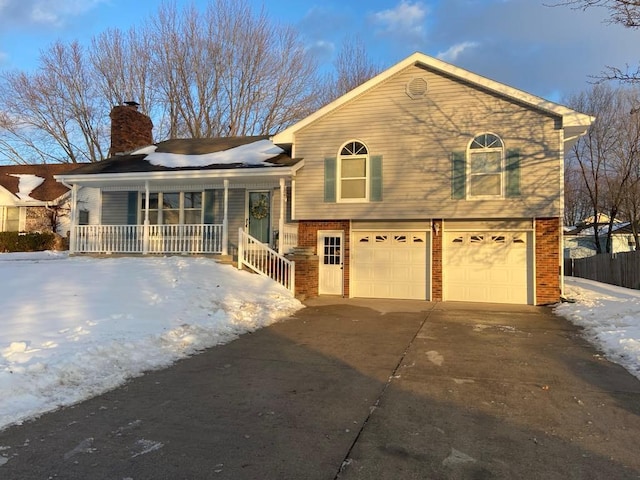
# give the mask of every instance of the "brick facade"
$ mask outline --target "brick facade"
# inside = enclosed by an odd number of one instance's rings
[[[292,256],[292,259],[296,261],[296,296],[302,296],[309,297],[318,295],[318,288],[319,260],[317,249],[318,230],[340,230],[344,232],[343,259],[343,272],[344,296],[349,297],[349,262],[350,252],[349,248],[350,242],[349,236],[350,232],[350,220],[333,220],[331,221],[300,221],[298,225],[298,246],[302,248],[306,248],[308,252],[314,254],[305,256],[299,255]]]
[[[432,254],[431,277],[432,275],[431,296],[431,301],[442,301],[443,292],[442,265],[442,246],[443,224],[442,220],[432,220]]]
[[[151,145],[153,142],[152,134],[153,124],[150,118],[137,110],[137,106],[122,105],[114,107],[110,113],[111,123],[111,145],[109,151],[110,156],[120,153],[129,152],[137,148]]]
[[[560,281],[560,244],[561,222],[559,218],[544,218],[535,220],[535,246],[536,280],[536,297],[535,304],[540,305],[555,303],[559,301],[561,292]]]

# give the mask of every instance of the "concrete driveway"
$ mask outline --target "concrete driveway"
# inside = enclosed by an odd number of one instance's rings
[[[466,304],[320,298],[308,302],[308,307],[289,320],[185,360],[166,370],[151,372],[107,394],[0,432],[0,479],[322,479],[639,479],[640,471],[640,382],[621,368],[605,360],[582,339],[577,329],[545,308]]]

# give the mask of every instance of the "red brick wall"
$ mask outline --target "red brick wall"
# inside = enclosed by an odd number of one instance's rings
[[[319,260],[316,255],[295,254],[287,256],[289,259],[295,261],[295,297],[304,299],[305,298],[318,296],[318,276]]]
[[[433,226],[431,236],[432,234],[432,261],[431,270],[432,282],[431,291],[432,289],[431,301],[442,301],[442,290],[443,286],[442,281],[442,237],[443,233],[442,228],[442,220],[433,220],[432,224]]]
[[[317,235],[319,230],[344,230],[343,260],[344,262],[343,272],[344,292],[345,297],[349,297],[349,272],[350,240],[349,236],[350,230],[350,220],[334,220],[330,221],[300,221],[298,224],[298,247],[311,247],[317,256]],[[315,266],[315,270],[306,265],[301,265],[300,270],[298,267],[298,261],[296,261],[296,294],[298,291],[298,284],[300,284],[300,289],[305,291],[307,296],[318,296],[318,262],[316,259]]]
[[[536,273],[536,297],[535,304],[542,305],[559,302],[561,293],[560,286],[560,241],[561,223],[559,218],[544,218],[535,220],[535,251]]]
[[[111,145],[109,151],[109,155],[127,152],[153,143],[152,134],[153,125],[150,118],[137,110],[136,106],[120,105],[114,107],[110,113],[111,123]]]

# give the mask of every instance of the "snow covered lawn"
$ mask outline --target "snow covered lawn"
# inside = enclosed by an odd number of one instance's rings
[[[570,299],[575,300],[575,303],[564,303],[556,306],[554,310],[556,314],[564,316],[575,324],[583,327],[586,338],[606,355],[608,359],[621,365],[640,380],[640,291],[615,286],[584,279],[571,277],[565,277],[565,296]]]
[[[148,370],[163,367],[205,348],[230,341],[240,335],[283,319],[302,307],[285,289],[264,278],[221,265],[209,259],[187,257],[69,258],[63,253],[44,252],[23,254],[0,254],[0,429],[63,405],[69,405],[109,390]],[[619,363],[640,379],[640,292],[581,279],[567,278],[566,295],[577,302],[557,305],[554,312],[585,328],[585,335],[613,361]]]
[[[69,405],[109,390],[148,370],[163,367],[207,347],[228,342],[242,334],[270,324],[286,317],[303,306],[286,290],[265,278],[218,264],[211,259],[186,257],[108,258],[68,257],[65,253],[43,252],[33,253],[0,254],[0,428],[64,405]]]

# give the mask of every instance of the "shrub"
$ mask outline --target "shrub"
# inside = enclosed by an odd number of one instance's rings
[[[0,232],[0,252],[28,252],[60,249],[61,242],[59,236],[51,232],[31,233],[7,232]]]

